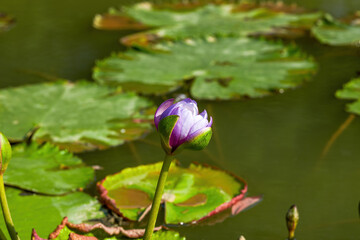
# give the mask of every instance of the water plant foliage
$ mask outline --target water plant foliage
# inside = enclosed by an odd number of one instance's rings
[[[309,77],[317,69],[314,61],[303,53],[294,45],[286,46],[280,42],[271,42],[249,38],[210,38],[204,39],[190,39],[183,41],[161,43],[156,45],[156,51],[151,51],[140,49],[131,49],[123,53],[114,54],[106,59],[97,62],[94,70],[93,77],[96,81],[102,84],[119,85],[125,89],[136,90],[142,93],[164,94],[186,84],[187,80],[193,80],[190,91],[192,96],[198,99],[233,99],[245,97],[260,97],[278,90],[296,87]]]
[[[312,28],[312,32],[315,37],[321,42],[325,44],[336,46],[343,46],[347,45],[360,46],[360,13],[349,23],[345,23],[335,19],[328,15],[321,20],[314,26]]]
[[[125,141],[136,139],[151,129],[152,109],[152,104],[149,100],[131,93],[124,93],[117,89],[83,81],[75,83],[64,81],[53,83],[43,83],[0,90],[0,127],[11,141],[22,141],[31,135],[33,140],[40,142],[51,142],[61,148],[65,148],[76,152],[98,148],[104,148],[121,144]]]
[[[169,224],[174,224],[196,222],[211,216],[220,209],[225,210],[225,206],[230,207],[238,201],[242,199],[247,189],[247,185],[244,181],[225,172],[206,166],[192,164],[187,168],[183,168],[178,166],[173,162],[170,169],[163,196],[163,200],[165,205],[165,222]],[[151,204],[162,163],[147,165],[143,165],[133,168],[128,168],[116,174],[107,177],[97,185],[100,192],[102,201],[112,210],[128,219],[135,221],[141,219],[145,211]]]
[[[144,233],[144,229],[132,229],[126,230],[121,227],[109,227],[104,225],[100,223],[92,224],[74,224],[68,221],[68,218],[64,218],[62,222],[56,229],[53,233],[50,234],[48,239],[60,240],[61,239],[70,239],[86,240],[91,239],[95,240],[97,239],[101,240],[130,239],[138,240],[142,239]],[[152,240],[185,240],[185,237],[181,237],[177,232],[172,231],[158,230],[162,228],[157,228],[155,234],[154,232]],[[32,240],[46,240],[39,237],[36,231],[34,229],[32,236]]]
[[[69,220],[75,223],[80,223],[87,220],[100,218],[104,216],[103,212],[99,211],[100,205],[97,200],[82,192],[77,192],[62,196],[51,196],[33,195],[29,193],[24,193],[20,190],[12,188],[6,188],[6,193],[13,220],[16,226],[16,229],[22,239],[28,239],[33,228],[37,229],[40,236],[46,236],[53,231],[55,226],[62,220],[64,216],[68,216]],[[6,229],[4,221],[0,221],[0,225],[1,229]]]
[[[336,93],[336,97],[342,99],[351,100],[355,100],[354,102],[350,103],[347,104],[346,108],[347,112],[352,113],[359,115],[360,115],[360,78],[355,78],[350,81],[344,85],[343,89],[337,91]]]
[[[124,38],[122,42],[128,45],[132,43],[135,39],[137,44],[141,43],[143,39],[182,39],[191,37],[194,38],[208,36],[230,36],[267,35],[283,35],[291,32],[290,28],[303,28],[308,29],[322,14],[318,12],[311,13],[297,12],[286,12],[286,8],[282,9],[276,8],[276,4],[271,5],[255,6],[246,3],[238,5],[225,4],[219,5],[208,4],[203,6],[191,7],[185,11],[179,11],[175,9],[158,8],[150,3],[145,2],[128,7],[124,7],[120,10],[111,8],[107,14],[97,15],[94,19],[94,27],[102,29],[140,29],[146,26],[152,29],[145,32]],[[118,24],[115,24],[116,18],[118,16]],[[126,15],[130,20],[125,20]]]
[[[21,144],[13,147],[13,156],[10,164],[4,176],[4,180],[7,185],[15,186],[25,190],[43,194],[56,195],[61,195],[84,188],[94,179],[94,171],[91,167],[85,166],[79,158],[64,150],[60,150],[56,147],[46,143],[43,147],[35,143],[29,144],[31,145]]]

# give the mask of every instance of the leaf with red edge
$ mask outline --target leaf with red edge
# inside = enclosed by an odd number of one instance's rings
[[[125,229],[122,227],[108,227],[100,223],[97,223],[92,225],[83,223],[81,224],[74,224],[68,221],[68,217],[65,217],[59,226],[49,236],[48,240],[61,240],[65,239],[74,240],[94,240],[101,239],[99,240],[114,239],[138,239],[142,238],[145,232],[145,229]],[[161,227],[155,227],[154,232],[152,240],[167,240],[171,239],[176,240],[185,240],[185,238],[180,236],[177,232],[171,231],[166,231]],[[46,240],[39,237],[35,229],[33,229],[32,236],[32,240]]]
[[[187,223],[196,223],[213,215],[230,208],[242,199],[247,190],[247,185],[244,180],[234,175],[218,169],[204,165],[192,164],[187,168],[181,168],[177,164],[173,163],[170,168],[163,196],[163,200],[165,204],[165,222],[170,224]],[[162,162],[150,165],[144,165],[133,168],[128,168],[116,174],[107,177],[98,184],[102,202],[115,212],[131,220],[141,220],[152,201],[161,167]]]
[[[231,207],[231,211],[232,215],[236,215],[245,210],[251,207],[252,207],[257,204],[261,201],[262,201],[262,196],[256,196],[252,197],[247,197],[237,202]]]

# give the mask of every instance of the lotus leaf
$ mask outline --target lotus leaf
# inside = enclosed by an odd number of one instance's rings
[[[111,240],[130,239],[140,239],[144,235],[145,229],[130,229],[126,230],[121,227],[108,227],[100,223],[92,225],[88,224],[74,224],[69,222],[67,218],[64,218],[61,224],[57,228],[54,232],[49,235],[49,239],[59,240],[62,239],[79,239],[88,240],[90,236],[92,240],[97,240],[95,239],[104,240]],[[185,238],[180,236],[177,232],[171,231],[159,231],[162,227],[158,227],[152,237],[153,240],[185,240]],[[32,238],[34,240],[46,240],[39,237],[34,229],[33,231]]]
[[[355,100],[355,102],[347,104],[347,111],[355,114],[360,115],[360,78],[357,78],[353,79],[344,85],[343,89],[337,91],[336,93],[336,97],[341,99],[354,100]]]
[[[200,39],[157,44],[156,46],[163,51],[151,52],[133,49],[124,53],[114,54],[110,57],[97,62],[93,75],[94,79],[100,83],[107,84],[121,85],[126,89],[135,90],[146,93],[162,94],[174,90],[184,84],[185,80],[195,79],[191,87],[191,94],[197,99],[231,99],[245,97],[260,97],[268,94],[272,91],[295,87],[301,83],[315,71],[316,63],[304,55],[296,46],[285,46],[281,43],[275,43],[248,38],[210,38],[206,40]]]
[[[139,29],[139,22],[146,26],[155,27],[155,29],[143,33],[135,35],[141,38],[144,35],[154,35],[158,38],[175,39],[181,39],[190,37],[217,36],[243,36],[263,34],[282,35],[288,33],[290,28],[310,28],[315,21],[320,18],[322,14],[318,12],[312,13],[288,13],[265,7],[249,8],[242,5],[207,5],[187,11],[179,11],[164,9],[158,9],[150,3],[135,4],[131,7],[123,8],[122,11],[118,11],[113,8],[109,9],[109,13],[101,16],[97,15],[94,20],[94,26],[100,28],[111,29],[115,28],[114,19],[118,18],[119,23],[116,25],[118,29],[126,29],[132,26],[135,29]],[[129,17],[130,20],[125,21],[124,15]],[[134,24],[134,19],[138,24]],[[106,26],[111,22],[110,26]]]
[[[57,197],[50,196],[32,195],[27,193],[23,193],[19,190],[11,188],[6,188],[6,193],[9,206],[14,223],[21,239],[28,239],[31,234],[31,230],[34,228],[38,229],[40,235],[47,235],[54,230],[54,227],[66,216],[68,216],[69,220],[75,223],[80,223],[87,220],[101,218],[105,216],[100,210],[100,205],[97,200],[84,193],[80,192],[73,193],[65,196],[55,196]],[[0,225],[1,229],[6,229],[4,221],[1,221]]]
[[[132,93],[122,93],[116,89],[97,85],[93,83],[85,82],[71,83],[63,81],[54,83],[44,83],[0,90],[0,129],[12,141],[23,141],[27,135],[32,134],[32,139],[38,142],[51,142],[61,147],[77,152],[97,148],[104,148],[121,144],[125,141],[136,139],[151,129],[151,120],[153,113],[151,102]]]
[[[334,20],[331,16],[327,15],[324,19],[320,21],[312,28],[312,32],[317,39],[322,43],[330,45],[338,46],[351,45],[360,46],[360,18],[355,19],[349,24]]]
[[[165,203],[165,222],[169,224],[174,224],[192,222],[194,223],[200,220],[212,215],[220,209],[223,210],[230,207],[237,201],[242,199],[247,189],[246,183],[241,179],[222,171],[206,166],[192,164],[187,168],[182,168],[178,166],[173,162],[170,169],[163,196],[163,200]],[[101,195],[101,199],[106,205],[117,213],[131,220],[138,220],[145,210],[152,202],[153,195],[155,190],[162,163],[151,164],[153,165],[143,165],[138,167],[125,169],[119,173],[107,177],[97,185]]]
[[[0,12],[0,32],[6,31],[10,29],[15,23],[15,19],[11,16]]]
[[[60,150],[56,147],[46,143],[43,147],[35,143],[33,143],[27,146],[26,144],[16,145],[13,149],[13,156],[10,164],[4,176],[4,180],[7,185],[15,186],[30,191],[45,194],[60,195],[80,189],[84,188],[88,183],[94,179],[94,170],[90,167],[86,167],[79,158],[64,150]]]

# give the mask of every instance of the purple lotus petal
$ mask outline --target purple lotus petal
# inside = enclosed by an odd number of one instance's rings
[[[183,106],[194,112],[195,115],[198,115],[199,114],[197,105],[196,101],[193,100],[189,98],[187,98],[183,100],[178,103],[182,102],[185,105]]]
[[[180,123],[181,125],[180,133],[180,137],[178,143],[179,145],[186,141],[186,137],[188,136],[189,132],[193,125],[193,120],[195,116],[194,116],[192,112],[186,110],[182,112],[181,118],[182,118]]]
[[[200,112],[200,116],[201,116],[206,119],[208,118],[208,115],[206,110],[204,110],[201,114]]]
[[[175,99],[169,99],[167,100],[160,105],[156,111],[154,117],[154,122],[157,129],[158,127],[158,125],[160,121],[160,118],[164,111],[167,109],[173,104],[174,100]]]
[[[166,146],[170,145],[170,149],[165,151],[171,152],[175,151],[180,145],[186,142],[202,133],[207,130],[212,124],[212,119],[210,116],[210,123],[208,120],[208,115],[206,110],[199,114],[199,113],[196,101],[189,98],[187,98],[175,103],[173,99],[169,99],[162,104],[160,106],[155,114],[154,121],[156,126],[158,126],[159,122],[166,117],[174,115],[180,116],[176,123],[169,137],[168,135],[169,142],[164,145]]]

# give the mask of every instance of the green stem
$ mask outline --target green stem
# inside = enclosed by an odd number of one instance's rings
[[[162,196],[169,169],[174,156],[170,155],[166,155],[164,160],[160,174],[157,185],[154,197],[150,214],[149,219],[145,233],[143,240],[149,240],[151,239],[156,222],[159,209],[162,198]]]
[[[1,229],[0,230],[0,240],[7,240],[5,235]]]
[[[3,174],[0,174],[0,192],[1,204],[4,217],[7,228],[10,236],[12,240],[20,240],[20,239],[15,229],[11,216],[7,201],[5,191],[4,183],[3,178]]]

